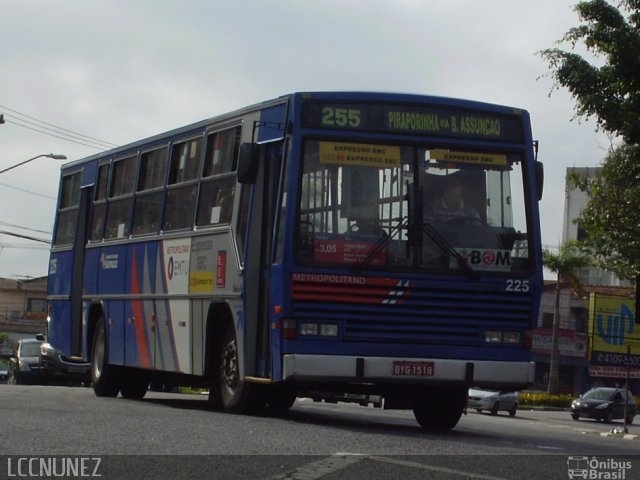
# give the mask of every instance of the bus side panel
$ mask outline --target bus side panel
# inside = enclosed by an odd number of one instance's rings
[[[124,365],[124,350],[126,347],[125,343],[124,330],[125,319],[124,318],[124,302],[119,300],[113,300],[106,303],[105,308],[106,312],[106,325],[108,340],[108,360],[110,364],[119,365]]]
[[[48,294],[53,296],[70,295],[71,285],[69,280],[72,276],[74,253],[73,251],[64,251],[62,252],[55,252],[51,254],[49,269],[48,286]]]
[[[100,248],[94,248],[92,249],[87,249],[85,253],[85,258],[84,279],[83,281],[84,289],[83,295],[90,295],[95,296],[98,292],[98,274],[99,270]]]
[[[169,370],[191,374],[193,370],[191,363],[191,338],[190,301],[186,299],[178,299],[169,302],[169,314],[161,324],[158,331],[161,335],[156,342],[163,345],[163,356],[160,360],[165,363],[163,370]]]
[[[259,126],[257,140],[259,142],[263,142],[279,138],[283,136],[282,129],[275,126],[275,124],[280,124],[284,126],[287,104],[281,104],[270,108],[262,110],[260,114],[260,121],[268,124],[260,127]]]
[[[127,250],[123,244],[99,248],[98,267],[98,296],[122,296],[124,292]],[[106,327],[108,334],[108,353],[109,363],[117,365],[124,365],[124,351],[125,345],[124,332],[125,316],[123,300],[112,299],[105,302]]]
[[[156,317],[154,302],[150,297],[153,293],[155,271],[157,244],[150,242],[138,244],[130,244],[127,258],[127,274],[125,280],[125,292],[133,298],[126,302],[125,309],[126,320],[125,329],[126,348],[125,353],[125,365],[149,369],[154,367],[155,348],[153,343]]]
[[[74,255],[73,251],[65,251],[52,253],[50,259],[48,282],[48,295],[59,297],[48,301],[50,309],[49,314],[50,319],[47,334],[47,340],[58,348],[66,355],[71,355],[71,304],[69,299],[71,286],[68,280],[71,276],[73,267],[73,261]]]
[[[100,249],[98,273],[98,295],[122,295],[126,293],[124,290],[125,284],[125,277],[127,254],[126,246],[118,245],[105,247]]]
[[[161,280],[166,293],[171,296],[178,295],[184,295],[185,297],[157,303],[159,327],[156,332],[156,343],[162,352],[162,357],[156,358],[156,367],[165,370],[175,371],[185,373],[192,373],[191,354],[191,325],[190,302],[186,297],[189,293],[189,269],[191,254],[191,238],[162,241],[162,246],[159,250],[157,268],[157,284]]]
[[[48,342],[60,349],[64,355],[71,355],[71,302],[67,300],[54,300],[49,302],[50,314],[50,321],[48,327]]]

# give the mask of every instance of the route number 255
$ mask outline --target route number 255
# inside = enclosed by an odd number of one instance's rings
[[[360,110],[344,108],[326,107],[322,109],[322,126],[333,126],[344,127],[348,126],[356,128],[360,126],[361,120],[361,114]]]

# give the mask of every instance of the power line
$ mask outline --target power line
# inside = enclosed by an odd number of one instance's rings
[[[21,238],[33,241],[45,243],[50,244],[50,240],[34,237],[29,236],[3,230],[0,230],[0,234],[17,237],[17,238]]]
[[[40,230],[22,226],[5,222],[1,221],[0,220],[0,225],[17,228],[34,232],[41,233],[48,235],[52,235],[52,232],[48,231]]]
[[[14,249],[37,250],[49,251],[50,247],[43,245],[21,244],[10,244],[0,243],[0,251],[5,248]]]
[[[73,143],[100,150],[107,150],[107,148],[100,146],[93,145],[63,137],[63,136],[53,134],[40,130],[36,128],[26,126],[21,124],[14,121],[6,120],[6,123],[10,123],[23,128],[54,137],[60,139]]]
[[[90,143],[103,146],[101,147],[112,148],[117,147],[117,145],[97,138],[82,134],[78,132],[58,126],[54,124],[44,121],[32,116],[25,114],[6,106],[0,105],[0,108],[12,112],[19,117],[25,117],[23,118],[17,118],[18,120],[56,133],[74,138]],[[54,128],[48,128],[41,125],[46,125]],[[36,122],[38,123],[34,123],[25,119],[25,118]]]
[[[32,191],[13,186],[4,183],[0,183],[0,187],[1,186],[19,191],[25,193],[31,194],[37,196],[49,199],[56,200],[56,197],[51,196]]]

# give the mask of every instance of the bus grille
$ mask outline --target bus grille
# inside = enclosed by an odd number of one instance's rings
[[[493,328],[518,330],[530,328],[530,312],[532,297],[530,293],[518,293],[502,291],[491,285],[473,286],[450,284],[417,288],[409,282],[396,282],[392,285],[348,285],[312,284],[293,280],[292,285],[293,317],[300,321],[336,321],[342,325],[344,339],[350,341],[387,342],[400,342],[426,344],[476,345],[481,343],[484,330]]]

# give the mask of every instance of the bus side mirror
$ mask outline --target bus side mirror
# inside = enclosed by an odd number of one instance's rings
[[[238,182],[242,184],[254,184],[257,178],[258,168],[258,149],[256,143],[242,143],[239,148],[239,153],[237,171]]]
[[[536,169],[536,180],[538,196],[538,200],[539,202],[542,198],[544,182],[544,167],[542,162],[536,161],[535,167]]]

